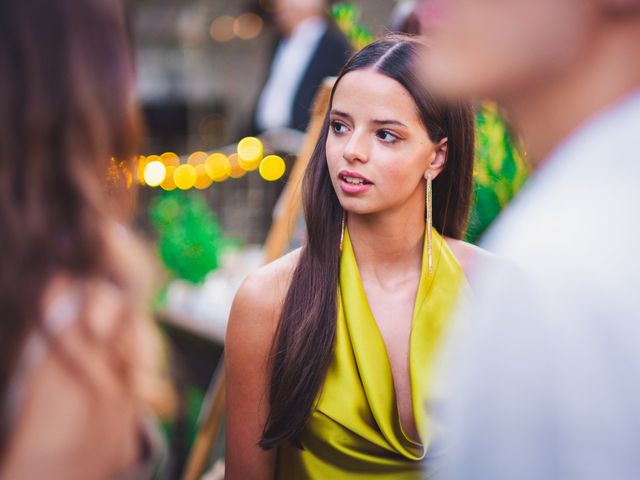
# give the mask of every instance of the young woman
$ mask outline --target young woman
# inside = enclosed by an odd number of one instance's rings
[[[155,435],[146,414],[148,407],[164,404],[166,384],[158,368],[157,334],[146,317],[149,269],[142,249],[125,227],[130,204],[125,167],[136,151],[139,127],[132,95],[133,77],[120,3],[109,0],[3,0],[0,4],[0,248],[0,479],[76,479],[147,478],[152,465]]]
[[[256,272],[247,279],[235,298],[228,329],[226,351],[228,420],[226,458],[228,479],[421,478],[431,434],[424,406],[429,397],[429,378],[435,348],[464,282],[463,268],[474,254],[474,248],[458,240],[464,232],[471,199],[473,158],[473,119],[466,105],[444,105],[433,98],[419,83],[418,72],[422,44],[408,36],[391,36],[368,45],[348,62],[335,83],[325,124],[305,176],[303,198],[308,237],[305,246]]]

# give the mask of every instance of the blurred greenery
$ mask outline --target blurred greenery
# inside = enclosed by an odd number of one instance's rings
[[[497,216],[506,206],[524,184],[529,174],[529,170],[525,161],[522,148],[509,132],[495,104],[491,102],[483,102],[476,111],[476,137],[474,179],[474,193],[473,204],[468,228],[466,234],[466,240],[473,243],[477,243],[482,235]]]
[[[175,190],[161,193],[151,204],[149,214],[158,238],[158,249],[160,257],[168,270],[177,277],[196,283],[202,282],[208,273],[218,267],[220,252],[234,242],[223,237],[218,223],[213,213],[207,204],[201,192],[195,191],[183,191]]]
[[[336,24],[344,34],[352,45],[355,50],[359,50],[371,42],[375,39],[374,35],[365,27],[359,23],[361,12],[357,6],[349,3],[337,3],[331,7],[331,14]]]

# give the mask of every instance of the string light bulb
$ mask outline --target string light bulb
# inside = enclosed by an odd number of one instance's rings
[[[144,171],[144,180],[146,184],[152,187],[157,187],[162,183],[165,178],[166,174],[166,167],[161,161],[157,160],[153,160],[146,164]]]
[[[260,175],[264,180],[271,181],[275,181],[280,179],[284,174],[286,170],[286,165],[284,161],[280,156],[274,155],[267,155],[261,162],[259,167],[259,171]]]
[[[189,164],[184,164],[177,166],[173,174],[174,181],[177,187],[182,190],[187,190],[193,187],[197,179],[197,173],[196,169],[193,165]]]

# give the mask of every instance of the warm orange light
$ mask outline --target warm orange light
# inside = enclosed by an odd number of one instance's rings
[[[148,161],[146,157],[142,155],[141,155],[137,158],[136,165],[136,177],[140,185],[144,185],[145,184],[144,175],[144,170]]]
[[[161,153],[160,157],[165,166],[170,166],[177,167],[180,163],[180,159],[178,155],[176,153],[172,152],[166,152],[162,154]]]
[[[238,143],[237,147],[238,163],[241,168],[247,171],[251,171],[258,168],[263,156],[263,144],[257,137],[245,137]]]
[[[182,190],[186,190],[191,188],[194,186],[197,179],[197,173],[196,169],[193,165],[189,164],[182,164],[175,169],[173,177],[175,183],[178,188]]]
[[[286,170],[286,166],[284,160],[280,156],[274,155],[269,155],[262,160],[259,167],[259,172],[262,178],[268,181],[275,181],[281,178],[284,174]]]
[[[213,182],[213,180],[207,173],[205,164],[199,164],[195,166],[197,177],[194,185],[196,189],[203,190],[209,187]]]
[[[190,155],[188,159],[188,163],[195,166],[200,164],[204,164],[206,161],[208,156],[206,152],[200,151],[196,151]]]
[[[230,177],[235,179],[240,178],[246,174],[246,170],[243,169],[239,164],[238,159],[238,155],[234,153],[228,157],[231,167],[229,174]]]
[[[205,164],[205,167],[208,174],[213,180],[219,182],[223,181],[229,177],[231,169],[231,165],[227,156],[221,153],[214,153],[208,157]]]
[[[263,22],[261,17],[253,13],[245,13],[236,18],[233,25],[233,31],[236,36],[244,40],[249,40],[259,36],[263,28]]]
[[[235,20],[234,17],[228,15],[224,15],[217,18],[211,23],[209,32],[211,37],[214,41],[220,42],[222,43],[227,42],[233,39],[235,35],[234,30],[234,24]]]
[[[177,167],[170,165],[165,168],[167,169],[165,179],[160,185],[164,190],[169,191],[176,189],[176,185],[174,181],[174,174]]]

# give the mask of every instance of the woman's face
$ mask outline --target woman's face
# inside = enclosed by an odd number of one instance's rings
[[[424,179],[429,170],[434,178],[439,170],[436,164],[444,162],[446,148],[432,142],[420,118],[418,109],[410,93],[398,82],[372,69],[364,69],[350,72],[343,76],[336,88],[330,112],[330,126],[326,144],[327,163],[333,186],[343,208],[349,212],[359,214],[372,214],[399,210],[409,202],[424,202]]]

